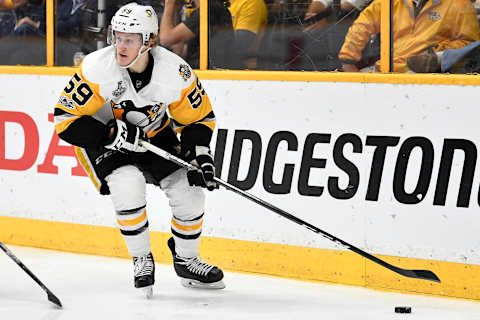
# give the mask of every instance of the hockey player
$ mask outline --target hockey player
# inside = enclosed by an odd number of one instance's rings
[[[110,45],[86,56],[79,70],[71,79],[61,94],[54,111],[56,130],[60,138],[75,146],[77,157],[101,194],[109,194],[114,206],[118,226],[134,263],[134,284],[136,288],[144,288],[147,296],[151,296],[154,282],[154,259],[151,253],[146,206],[146,183],[157,185],[168,198],[172,213],[171,228],[173,236],[168,242],[174,261],[174,269],[185,287],[224,288],[222,269],[201,261],[198,250],[204,215],[204,194],[201,186],[213,190],[218,187],[214,180],[214,167],[209,145],[216,120],[209,98],[197,77],[188,64],[178,56],[157,45],[158,23],[157,15],[152,7],[129,3],[118,10],[112,19],[108,39]],[[168,161],[164,160],[142,147],[140,139],[147,139],[153,144],[185,159],[201,169],[187,171]]]

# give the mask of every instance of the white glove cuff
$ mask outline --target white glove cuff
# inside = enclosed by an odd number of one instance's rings
[[[106,145],[105,144],[105,148],[113,150],[120,150],[124,145],[126,141],[128,130],[126,125],[123,121],[116,119],[116,135],[114,139],[110,144]]]
[[[211,155],[210,152],[210,148],[205,146],[195,146],[195,153],[196,157],[200,155]]]

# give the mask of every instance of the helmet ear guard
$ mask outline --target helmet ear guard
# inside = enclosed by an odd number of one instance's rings
[[[114,39],[113,29],[111,25],[109,25],[107,29],[107,44],[110,45],[114,45],[115,42]]]

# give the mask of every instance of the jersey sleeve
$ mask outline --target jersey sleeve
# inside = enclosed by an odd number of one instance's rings
[[[362,51],[370,39],[370,35],[374,35],[380,33],[380,16],[381,2],[380,0],[376,0],[363,10],[350,28],[347,34],[343,45],[338,55],[339,58],[342,63],[354,64],[360,61],[362,57]]]
[[[74,145],[82,147],[95,147],[102,144],[105,133],[105,126],[100,121],[96,120],[92,117],[105,103],[105,99],[101,96],[99,85],[88,80],[84,76],[81,68],[79,72],[75,73],[61,93],[58,101],[54,108],[55,129],[60,138]]]
[[[462,1],[452,2],[452,12],[457,16],[451,21],[455,21],[455,24],[451,26],[451,36],[440,41],[435,49],[436,52],[448,49],[459,49],[479,39],[479,24],[475,8],[469,0],[460,0]]]
[[[208,146],[210,142],[212,134],[215,128],[216,121],[210,100],[198,77],[191,71],[194,75],[193,81],[187,86],[181,90],[180,98],[169,105],[169,112],[172,119],[173,126],[176,132],[181,133],[181,142],[183,147],[190,148],[196,145]]]

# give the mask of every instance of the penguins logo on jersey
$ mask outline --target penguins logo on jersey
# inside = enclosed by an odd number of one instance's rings
[[[190,78],[192,73],[191,72],[190,68],[185,64],[180,64],[179,69],[179,73],[181,77],[184,81],[186,81]]]
[[[156,121],[161,114],[162,116],[162,108],[165,104],[161,103],[153,105],[148,105],[143,107],[137,108],[131,100],[124,100],[117,104],[113,104],[112,107],[120,112],[122,119],[132,124],[141,128],[146,127]]]

